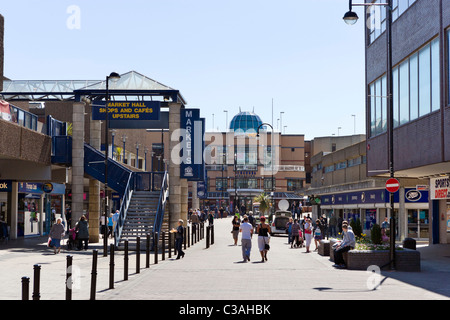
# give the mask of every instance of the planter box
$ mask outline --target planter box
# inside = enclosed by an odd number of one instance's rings
[[[368,266],[375,265],[383,269],[389,269],[390,255],[389,250],[368,250],[362,251],[352,250],[348,252],[347,268],[350,270],[367,270]],[[405,249],[396,251],[396,271],[420,272],[420,251]]]
[[[330,249],[329,253],[330,257],[330,261],[334,262],[334,256],[333,245],[338,242],[338,241],[334,239],[331,239],[329,240],[330,244]]]
[[[328,240],[321,240],[319,246],[318,250],[318,254],[322,256],[329,256],[330,254],[330,241]]]

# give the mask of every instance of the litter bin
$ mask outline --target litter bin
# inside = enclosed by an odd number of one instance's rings
[[[404,238],[403,244],[403,248],[412,249],[412,250],[416,250],[416,240],[415,240],[411,238],[406,238],[405,240]]]

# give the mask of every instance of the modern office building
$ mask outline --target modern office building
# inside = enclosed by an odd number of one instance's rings
[[[426,180],[430,190],[429,215],[419,213],[410,217],[411,223],[428,222],[430,227],[429,238],[433,244],[450,243],[450,196],[448,185],[450,170],[450,126],[449,91],[450,18],[450,2],[446,0],[400,0],[393,2],[392,44],[393,114],[390,114],[387,102],[387,76],[390,71],[387,66],[387,51],[386,17],[385,10],[371,9],[367,10],[365,41],[366,53],[366,85],[367,173],[369,177],[388,177],[389,160],[389,130],[393,129],[394,168],[396,177],[403,179],[411,179]],[[393,128],[388,127],[392,118]]]

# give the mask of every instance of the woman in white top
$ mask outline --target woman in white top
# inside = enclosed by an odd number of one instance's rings
[[[312,225],[310,217],[309,219],[308,217],[305,223],[305,231],[306,249],[306,253],[308,253],[310,252],[309,248],[311,243],[312,237]]]

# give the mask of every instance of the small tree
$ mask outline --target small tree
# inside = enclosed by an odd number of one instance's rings
[[[263,193],[253,199],[255,200],[253,201],[261,203],[260,204],[259,209],[262,214],[264,215],[266,211],[267,211],[270,209],[271,205],[271,201],[270,196],[265,193]]]
[[[378,224],[374,224],[372,227],[371,232],[371,239],[372,243],[377,245],[382,244],[382,237],[381,228]]]

